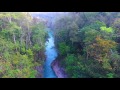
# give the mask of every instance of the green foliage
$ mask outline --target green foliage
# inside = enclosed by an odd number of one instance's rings
[[[21,53],[25,53],[26,52],[25,47],[22,47],[21,49]]]
[[[33,57],[33,51],[31,49],[27,49],[29,50],[26,50],[26,52],[29,57]]]
[[[93,42],[97,35],[99,35],[99,32],[93,29],[92,31],[92,29],[85,32],[85,37],[84,41],[85,43],[89,43]]]
[[[68,46],[63,42],[64,43],[59,43],[59,48],[61,56],[62,55],[64,55],[70,51],[70,47]]]
[[[107,78],[113,78],[114,76],[114,74],[112,73],[108,73],[107,76]]]
[[[33,60],[31,60],[31,57],[26,56],[28,55],[22,55],[18,52],[15,54],[10,55],[10,56],[7,60],[7,62],[3,62],[5,63],[1,65],[3,66],[1,66],[4,70],[1,71],[1,74],[5,74],[1,77],[6,78],[4,77],[13,78],[26,78],[35,77],[36,73],[37,73],[36,70],[33,69],[34,64],[33,62],[32,64]]]
[[[72,66],[70,65],[74,66],[75,62],[77,59],[74,54],[68,54],[66,58],[65,57],[66,63],[67,65]]]
[[[37,44],[36,43],[33,47],[33,50],[38,51],[41,49],[39,45]]]
[[[111,66],[109,62],[109,59],[104,58],[103,61],[103,68],[107,69],[111,69]]]
[[[98,21],[96,21],[93,23],[91,23],[90,27],[96,30],[100,30],[100,26],[101,27],[105,26],[104,27],[107,25],[103,22],[101,22],[97,20]]]
[[[10,57],[10,56],[9,52],[4,52],[4,54],[3,55],[5,59],[9,59]]]
[[[35,59],[39,59],[39,57],[35,58],[34,56],[39,52],[37,51],[42,52],[44,49],[44,45],[46,33],[44,30],[44,24],[43,26],[42,22],[34,23],[34,17],[33,20],[29,14],[30,13],[20,12],[1,12],[0,15],[0,77],[5,78],[35,78],[37,73],[38,73],[35,69],[35,67],[40,65],[42,68],[42,62],[41,60],[38,64]],[[41,49],[42,47],[42,51]]]
[[[75,64],[77,59],[74,54],[68,54],[66,58],[65,59],[66,71],[66,72],[70,73],[71,76],[75,74],[76,74],[76,65]]]
[[[120,67],[119,69],[120,61],[120,54],[119,56],[120,51],[118,47],[119,47],[120,35],[120,20],[119,15],[120,13],[114,12],[74,12],[72,13],[68,13],[69,17],[63,16],[56,20],[55,27],[55,31],[54,29],[55,35],[55,42],[59,52],[60,52],[60,56],[61,56],[63,60],[61,60],[63,64],[61,65],[66,68],[65,69],[69,77],[76,78],[80,77],[85,78],[83,77],[102,78],[110,78],[119,77],[120,75]],[[70,47],[70,51],[67,51],[66,49],[68,45]]]
[[[112,33],[113,31],[114,30],[110,27],[108,28],[104,27],[101,27],[101,30],[107,32],[108,33]]]

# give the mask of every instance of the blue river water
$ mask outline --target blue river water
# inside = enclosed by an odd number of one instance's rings
[[[45,44],[46,45],[45,49],[46,51],[45,52],[46,58],[44,66],[44,78],[57,78],[57,77],[51,67],[51,63],[53,62],[53,59],[54,61],[57,56],[57,53],[54,42],[54,38],[53,34],[49,29],[48,32],[49,37]]]

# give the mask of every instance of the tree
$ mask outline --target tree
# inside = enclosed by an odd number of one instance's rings
[[[37,72],[35,69],[35,67],[39,65],[40,66],[42,67],[42,60],[44,59],[44,55],[39,57],[41,57],[42,58],[36,57],[34,56],[37,54],[41,54],[39,53],[40,51],[43,55],[45,40],[46,33],[44,29],[44,25],[41,25],[42,22],[35,24],[37,23],[33,23],[33,19],[30,15],[29,13],[21,12],[1,12],[0,15],[0,67],[1,65],[0,73],[0,77],[5,78],[35,78],[37,73]],[[41,59],[39,62],[35,61],[39,59]],[[36,47],[37,44],[37,49]]]
[[[70,47],[68,46],[63,42],[64,43],[60,43],[59,46],[60,54],[63,55],[64,55],[70,51]]]

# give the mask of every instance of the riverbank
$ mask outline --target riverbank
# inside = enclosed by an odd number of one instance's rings
[[[57,78],[57,77],[54,72],[51,66],[51,64],[56,57],[57,57],[57,53],[54,42],[54,38],[52,30],[48,29],[48,39],[45,43],[45,54],[46,58],[44,64],[44,73],[43,71],[44,75],[44,78]]]
[[[56,58],[52,63],[51,66],[53,70],[58,78],[67,78],[67,74],[65,72],[63,68],[61,68],[60,63]]]
[[[38,71],[37,72],[36,78],[43,78],[43,66],[37,66],[34,68]]]

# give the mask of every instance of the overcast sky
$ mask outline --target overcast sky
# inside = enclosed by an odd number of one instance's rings
[[[33,13],[40,14],[38,13],[43,14],[54,13],[64,13],[62,12],[31,12],[29,13]]]

